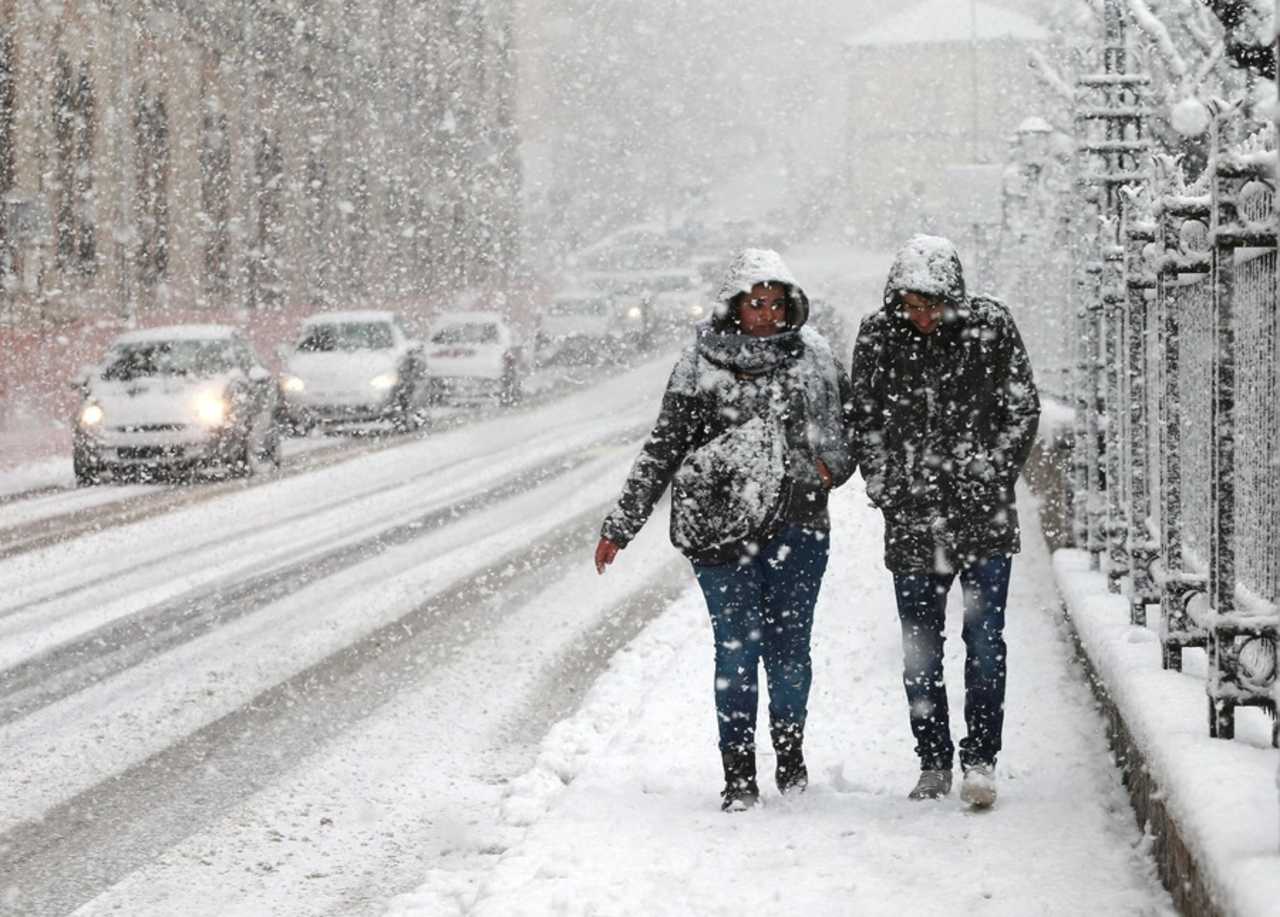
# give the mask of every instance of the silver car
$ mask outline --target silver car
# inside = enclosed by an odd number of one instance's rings
[[[262,365],[241,333],[232,327],[212,325],[170,326],[128,333],[113,340],[101,365],[86,368],[75,382],[83,397],[73,422],[73,458],[76,481],[82,485],[97,483],[103,474],[131,470],[147,473],[163,468],[215,467],[232,474],[249,474],[280,463],[280,436],[275,421],[277,388],[271,375]]]

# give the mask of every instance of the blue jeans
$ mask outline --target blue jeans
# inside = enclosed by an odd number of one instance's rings
[[[812,675],[810,645],[814,608],[829,556],[829,532],[789,525],[747,562],[707,566],[694,564],[694,573],[707,601],[715,644],[715,695],[721,751],[733,751],[754,748],[758,701],[758,663],[763,659],[770,697],[769,711],[772,728],[798,736],[803,730]]]
[[[965,683],[965,717],[968,735],[960,743],[961,765],[994,764],[1001,745],[1006,679],[1006,646],[1003,636],[1011,558],[1003,555],[972,562],[959,571],[964,600],[964,623],[962,637],[966,646]],[[895,591],[903,636],[905,689],[909,705],[911,727],[923,769],[951,769],[954,754],[943,671],[946,599],[956,574],[895,574]]]

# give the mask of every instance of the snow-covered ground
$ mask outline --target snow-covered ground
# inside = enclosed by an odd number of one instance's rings
[[[113,517],[99,529],[0,559],[0,888],[0,903],[22,914],[67,913],[229,815],[260,790],[304,771],[309,757],[330,753],[382,773],[414,773],[404,755],[424,755],[437,766],[448,744],[459,768],[439,773],[455,783],[481,758],[527,750],[574,702],[564,689],[584,682],[659,600],[620,617],[627,593],[660,588],[673,559],[665,549],[567,623],[562,612],[590,595],[581,582],[600,519],[654,414],[654,399],[668,375],[671,357],[663,357],[540,407],[498,414],[302,473],[265,479],[258,487],[205,491],[207,498],[132,524]],[[350,832],[360,819],[334,818],[333,844],[341,858],[330,890],[335,914],[363,910],[420,881],[425,863],[398,864]],[[310,912],[325,900],[314,879],[280,892],[282,904],[247,907],[246,913]],[[400,845],[414,831],[432,833],[419,810],[406,804],[368,833]],[[387,714],[422,730],[400,729],[398,741],[359,740],[361,727],[378,734],[377,710],[402,694],[408,699]],[[156,913],[188,912],[205,902],[218,914],[235,907],[231,891],[195,898],[179,890]],[[242,836],[226,850],[234,873],[265,858],[256,838]],[[465,800],[436,785],[437,819],[465,818]],[[370,784],[322,762],[316,772],[357,792]],[[23,499],[7,504],[0,534],[22,524]],[[483,774],[482,789],[527,766],[529,759]],[[516,741],[503,738],[521,708],[532,710]],[[462,737],[487,725],[489,737],[467,745]],[[286,825],[258,812],[278,831]],[[316,798],[337,801],[327,787]],[[383,652],[402,657],[390,667]]]
[[[806,744],[812,783],[802,798],[784,800],[771,790],[772,753],[761,750],[765,804],[746,815],[724,815],[718,810],[719,768],[715,750],[710,630],[701,598],[692,587],[615,660],[576,715],[556,726],[545,740],[536,766],[511,784],[492,814],[499,856],[482,858],[460,851],[436,864],[420,890],[395,900],[389,912],[401,917],[450,914],[510,915],[818,913],[825,914],[1160,914],[1172,912],[1110,761],[1091,696],[1074,666],[1061,623],[1046,549],[1036,531],[1028,531],[1028,549],[1015,565],[1009,617],[1010,689],[998,806],[988,813],[972,814],[954,797],[934,804],[905,800],[917,770],[901,686],[900,638],[888,575],[879,560],[881,527],[855,480],[833,503],[833,556],[815,622],[815,683]],[[953,711],[962,709],[962,647],[957,638],[949,645],[948,676]]]
[[[654,415],[671,356],[630,369],[577,376],[520,411],[475,415],[416,440],[392,440],[243,487],[204,486],[147,517],[64,501],[102,500],[95,491],[13,497],[0,507],[0,536],[39,525],[65,540],[23,542],[0,562],[0,914],[717,914],[758,906],[789,913],[1166,913],[1170,910],[1103,744],[1102,728],[1060,628],[1049,560],[1034,531],[1014,571],[1009,704],[999,806],[982,816],[967,813],[956,798],[923,806],[904,799],[916,769],[900,680],[900,641],[878,521],[855,480],[834,500],[835,548],[815,627],[816,680],[807,745],[813,784],[803,797],[783,802],[772,789],[770,752],[761,749],[765,805],[738,817],[719,813],[709,623],[687,566],[666,541],[664,508],[603,578],[589,562],[600,524]],[[830,292],[854,319],[878,305],[878,269],[870,257],[830,268]],[[124,504],[156,507],[178,488],[102,488]],[[959,639],[951,641],[950,686],[960,709]],[[836,256],[818,250],[796,260],[815,276]]]

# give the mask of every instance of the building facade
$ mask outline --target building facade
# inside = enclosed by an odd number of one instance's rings
[[[846,40],[849,106],[845,145],[848,228],[852,237],[871,248],[892,248],[913,231],[932,231],[954,236],[960,244],[974,234],[974,215],[962,212],[975,197],[991,197],[998,208],[1000,167],[1011,135],[1026,116],[1044,110],[1044,90],[1028,68],[1028,52],[1045,44],[1049,36],[1039,24],[1009,9],[972,0],[924,0],[872,28]]]
[[[234,0],[211,2],[0,0],[0,283],[0,318],[11,327],[106,318],[146,323],[159,312],[266,310],[336,304],[429,302],[460,286],[503,286],[518,256],[519,191],[510,26],[504,3],[475,0]]]

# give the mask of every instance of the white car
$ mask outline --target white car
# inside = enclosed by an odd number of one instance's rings
[[[250,474],[280,462],[280,436],[275,420],[277,389],[271,374],[262,365],[241,333],[234,328],[212,325],[166,327],[128,333],[113,340],[101,365],[86,368],[74,382],[84,396],[73,422],[73,462],[77,484],[97,484],[104,472],[215,465],[231,473]]]
[[[524,353],[509,323],[500,314],[476,311],[442,313],[434,319],[430,336],[431,379],[434,401],[454,402],[479,398],[493,398],[505,404],[515,403],[521,398],[525,365]]]
[[[344,424],[388,421],[401,431],[416,429],[426,421],[429,395],[427,365],[421,343],[412,337],[396,313],[382,310],[320,312],[304,320],[294,348],[286,354],[280,381],[283,417],[293,430],[307,431],[318,424]]]
[[[536,339],[539,361],[597,362],[644,349],[648,345],[651,328],[651,311],[647,300],[641,296],[615,296],[598,290],[585,289],[561,291],[541,316]]]

